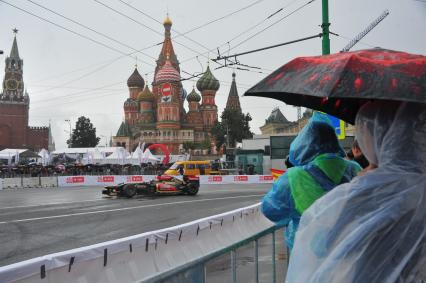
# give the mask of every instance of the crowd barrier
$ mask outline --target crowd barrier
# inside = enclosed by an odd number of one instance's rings
[[[18,188],[22,187],[22,178],[4,178],[3,181],[3,188]]]
[[[29,177],[25,178],[22,178],[22,187],[26,188],[39,187],[41,186],[41,181],[39,177]]]
[[[113,185],[124,182],[146,182],[155,178],[155,175],[131,175],[127,176],[123,175],[107,175],[103,176],[62,176],[58,177],[58,187],[83,186],[100,186]],[[272,183],[274,178],[270,175],[226,175],[222,176],[218,175],[200,175],[200,184],[251,184]]]
[[[273,226],[271,222],[265,218],[260,211],[258,204],[202,219],[181,225],[85,247],[40,257],[6,266],[0,268],[0,282],[18,282],[22,283],[33,282],[41,282],[45,283],[52,282],[129,282],[142,281],[156,274],[169,271],[211,253],[232,245]]]
[[[41,177],[40,180],[41,187],[57,187],[58,185],[58,181],[57,177]]]
[[[136,182],[147,182],[156,178],[156,175],[102,175],[98,176],[83,175],[79,176],[68,176],[46,177],[13,178],[7,178],[3,179],[3,188],[8,189],[19,188],[42,187],[66,187],[89,186],[101,186],[114,185],[125,182],[127,183]],[[200,184],[252,184],[273,183],[273,176],[269,175],[201,175],[200,178]],[[181,175],[176,177],[181,178]]]

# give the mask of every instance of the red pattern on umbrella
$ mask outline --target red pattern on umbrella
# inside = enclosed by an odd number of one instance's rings
[[[371,99],[394,100],[419,102],[426,103],[426,57],[402,52],[380,49],[371,49],[323,56],[303,57],[294,59],[277,70],[246,92],[246,96],[261,96],[275,98],[290,104],[308,107],[326,112],[353,123],[359,106]]]

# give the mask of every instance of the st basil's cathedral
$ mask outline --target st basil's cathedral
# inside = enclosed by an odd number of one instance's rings
[[[179,62],[173,48],[171,37],[171,30],[172,22],[168,16],[163,23],[165,30],[165,36],[161,52],[158,58],[154,74],[154,79],[151,90],[136,68],[126,82],[129,89],[129,96],[124,103],[124,119],[113,139],[113,146],[121,146],[132,152],[138,144],[142,142],[149,144],[159,143],[165,145],[171,154],[177,154],[181,152],[183,142],[198,142],[209,141],[214,142],[209,133],[218,117],[218,110],[215,101],[215,97],[220,85],[219,81],[213,75],[209,67],[195,84],[200,94],[194,88],[187,96],[181,82]],[[227,107],[236,107],[241,110],[235,83],[235,73],[228,99]],[[188,103],[188,112],[184,107],[185,98]],[[214,150],[214,144],[211,149]]]

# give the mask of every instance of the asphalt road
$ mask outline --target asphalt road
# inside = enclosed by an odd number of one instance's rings
[[[98,187],[50,189],[34,189],[6,190],[0,191],[0,266],[6,265],[31,258],[128,236],[185,223],[194,220],[232,210],[259,202],[261,198],[271,186],[266,184],[254,185],[202,185],[199,194],[195,196],[162,196],[154,198],[140,197],[132,199],[103,198],[101,194],[102,188]]]

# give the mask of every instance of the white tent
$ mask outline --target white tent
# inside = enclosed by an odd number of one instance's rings
[[[41,158],[41,162],[43,166],[47,166],[46,165],[50,164],[50,157],[49,153],[46,149],[42,149],[38,154]]]
[[[128,151],[121,147],[118,147],[112,154],[105,158],[105,162],[107,163],[114,164],[120,164],[122,165],[127,163],[127,159],[130,157],[130,153]]]
[[[142,149],[138,146],[132,154],[131,157],[133,159],[137,159],[139,165],[140,164],[142,163],[143,152]]]
[[[30,151],[27,149],[11,149],[7,148],[5,149],[0,151],[0,159],[7,160],[8,165],[11,165],[13,159],[15,164],[18,164],[19,160],[19,155],[23,153],[23,152]]]
[[[142,156],[141,163],[156,163],[160,161],[160,159],[153,155],[149,149],[146,149]]]

